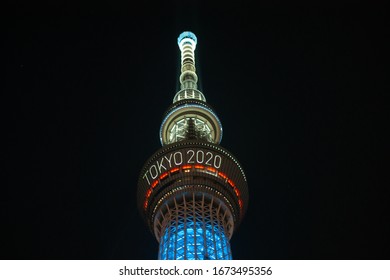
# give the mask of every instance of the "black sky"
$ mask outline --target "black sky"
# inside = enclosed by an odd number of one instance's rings
[[[224,133],[221,145],[231,151],[244,167],[249,182],[250,200],[247,215],[231,241],[233,259],[389,259],[389,214],[388,169],[384,163],[385,133],[388,129],[385,99],[385,73],[382,68],[383,38],[389,35],[385,27],[385,9],[351,2],[320,6],[306,5],[283,6],[244,1],[225,2],[205,1],[171,1],[74,4],[52,1],[45,4],[16,4],[7,14],[2,46],[5,70],[2,81],[3,132],[7,141],[2,156],[6,165],[3,194],[0,198],[3,218],[1,259],[156,259],[159,246],[136,210],[136,185],[141,166],[160,146],[158,132],[164,112],[171,103],[178,86],[180,55],[176,40],[181,31],[192,30],[198,37],[196,56],[200,87],[222,122]]]

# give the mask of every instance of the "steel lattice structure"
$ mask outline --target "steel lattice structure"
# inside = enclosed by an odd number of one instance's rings
[[[138,184],[138,206],[142,215],[153,233],[160,244],[158,258],[167,260],[182,259],[194,260],[217,259],[233,259],[229,241],[242,219],[246,211],[248,203],[248,191],[246,179],[244,172],[237,160],[231,153],[219,145],[222,138],[222,126],[220,120],[207,102],[202,92],[198,90],[194,51],[197,43],[197,37],[191,32],[183,32],[178,39],[178,44],[181,51],[181,61],[182,65],[180,78],[181,88],[174,97],[173,103],[166,112],[160,130],[160,139],[163,147],[149,158],[142,169]]]
[[[187,191],[177,196],[171,198],[171,202],[166,203],[159,214],[156,218],[156,235],[161,236],[160,241],[159,259],[202,259],[231,259],[231,253],[229,243],[229,232],[232,233],[233,225],[232,216],[230,212],[219,199],[202,192]]]

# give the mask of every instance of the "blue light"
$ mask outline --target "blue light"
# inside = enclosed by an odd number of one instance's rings
[[[178,40],[178,44],[180,47],[180,43],[183,39],[188,38],[192,39],[195,43],[196,45],[197,43],[197,38],[194,33],[193,33],[189,31],[184,31],[186,32],[183,32],[179,35]]]
[[[202,222],[197,221],[194,224],[193,217],[188,217],[186,223],[173,223],[167,227],[160,241],[159,259],[164,260],[232,260],[229,241],[226,236],[222,228],[215,225],[212,228],[212,224],[208,223],[204,226]]]

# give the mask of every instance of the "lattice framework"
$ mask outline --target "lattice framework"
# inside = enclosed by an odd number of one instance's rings
[[[159,259],[172,260],[179,260],[232,259],[232,257],[229,240],[232,234],[234,225],[231,212],[220,200],[203,193],[193,193],[183,193],[177,196],[173,197],[163,205],[155,219],[155,233],[160,242],[159,255]]]

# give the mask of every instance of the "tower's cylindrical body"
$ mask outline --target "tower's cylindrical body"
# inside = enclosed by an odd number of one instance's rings
[[[248,192],[246,178],[242,168],[232,154],[219,145],[222,138],[222,125],[213,110],[206,102],[204,95],[198,90],[195,63],[195,50],[197,42],[196,36],[190,32],[183,32],[178,39],[178,44],[181,51],[181,73],[180,77],[181,89],[176,94],[172,104],[165,113],[160,130],[160,140],[163,147],[150,157],[142,169],[138,184],[138,205],[142,215],[159,242],[159,259],[193,259],[197,260],[212,259],[232,259],[232,255],[229,241],[247,209],[248,199]]]

